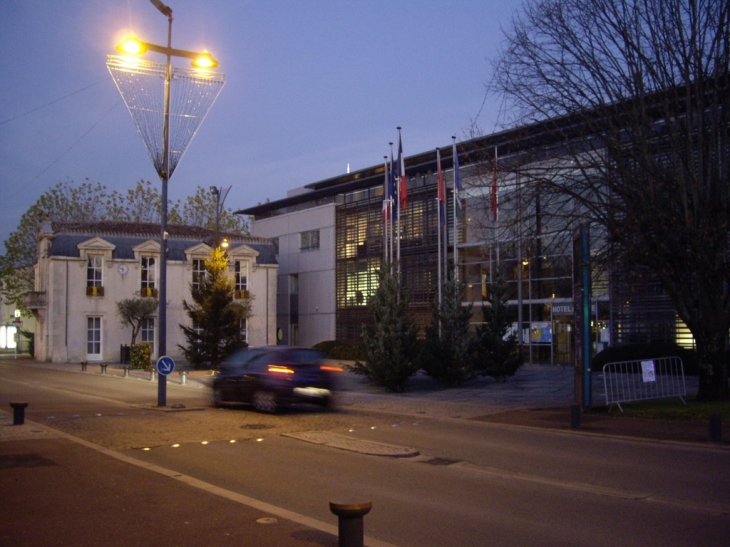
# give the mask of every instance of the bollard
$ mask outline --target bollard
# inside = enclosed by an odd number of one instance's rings
[[[24,409],[28,406],[28,402],[10,402],[10,405],[13,409],[13,425],[24,425]]]
[[[188,372],[186,371],[181,371],[179,372],[181,380],[180,381],[181,385],[186,385],[187,383],[187,376]]]
[[[123,376],[124,378],[128,378],[129,377],[129,373],[130,367],[128,366],[123,366]]]
[[[107,374],[106,370],[108,365],[105,363],[100,363],[101,373],[102,375],[106,375]]]
[[[87,370],[87,362],[85,361],[81,361],[81,370],[82,372],[86,372]]]
[[[581,412],[580,405],[576,404],[572,404],[570,408],[570,425],[571,429],[580,429]]]
[[[372,509],[372,502],[360,502],[342,501],[334,502],[330,501],[330,509],[332,513],[338,516],[338,523],[339,547],[364,547],[364,532],[363,517]]]
[[[718,443],[722,443],[722,414],[711,414],[709,420],[710,434],[710,438],[711,442]]]
[[[150,371],[150,381],[155,381],[156,379],[156,372],[157,372],[153,367]]]

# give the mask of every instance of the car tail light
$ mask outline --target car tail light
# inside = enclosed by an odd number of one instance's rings
[[[268,367],[268,371],[272,373],[289,374],[294,374],[295,372],[294,370],[288,367],[281,365],[269,365]]]
[[[343,368],[341,367],[323,365],[321,367],[320,365],[320,370],[327,371],[339,372],[343,372]]]

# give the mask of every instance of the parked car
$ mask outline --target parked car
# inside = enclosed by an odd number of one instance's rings
[[[311,349],[285,346],[269,346],[271,347],[244,348],[236,351],[221,364],[212,384],[212,398],[214,406],[221,406],[231,403],[250,403],[257,411],[273,413],[280,407],[301,403],[309,403],[328,407],[332,406],[335,384],[335,374],[342,369],[328,365],[323,353]]]

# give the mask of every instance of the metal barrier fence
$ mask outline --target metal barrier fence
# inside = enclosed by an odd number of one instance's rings
[[[682,360],[676,356],[660,358],[607,363],[603,368],[603,372],[606,402],[607,405],[616,404],[623,413],[621,403],[660,398],[678,397],[686,404],[684,398],[687,394],[685,379]]]

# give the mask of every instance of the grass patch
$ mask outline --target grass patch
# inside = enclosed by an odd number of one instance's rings
[[[724,423],[730,423],[730,401],[711,402],[697,401],[693,398],[686,398],[687,406],[678,398],[670,398],[628,403],[622,403],[623,415],[617,408],[610,412],[615,416],[622,416],[647,419],[657,419],[677,421],[699,421],[708,422],[711,414],[721,414]]]

